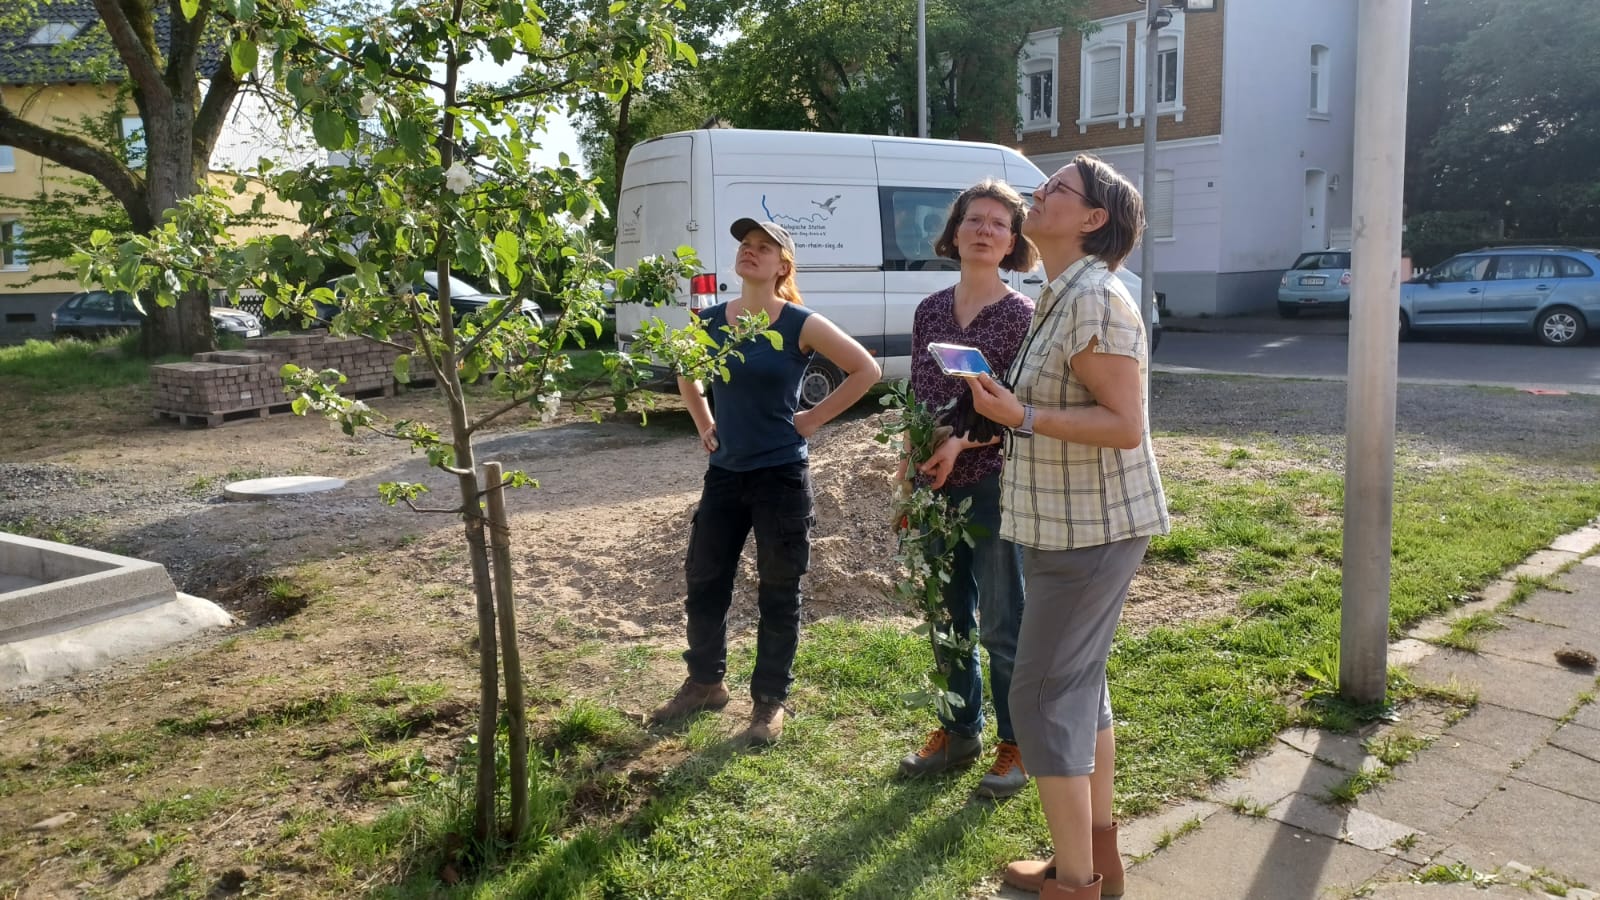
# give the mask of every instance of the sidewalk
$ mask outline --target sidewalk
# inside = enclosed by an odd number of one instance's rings
[[[1351,736],[1298,729],[1280,734],[1275,746],[1206,798],[1121,825],[1127,900],[1303,900],[1362,897],[1414,900],[1503,897],[1600,899],[1600,707],[1595,670],[1574,670],[1558,663],[1552,653],[1568,646],[1600,654],[1600,554],[1599,520],[1554,542],[1445,619],[1429,620],[1390,648],[1390,665],[1409,667],[1414,682],[1477,695],[1478,703],[1465,714],[1446,704],[1419,700],[1398,709],[1399,718]],[[1450,619],[1496,609],[1503,629],[1482,634],[1478,652],[1462,652],[1426,643],[1448,632]],[[1383,764],[1367,752],[1373,746],[1401,747],[1420,737],[1428,745],[1381,777]],[[1334,804],[1327,793],[1364,770],[1381,774],[1351,805]],[[1501,610],[1520,576],[1553,576],[1553,585]],[[1005,888],[996,898],[1016,900],[1030,896]]]
[[[1161,322],[1164,332],[1218,332],[1248,334],[1311,334],[1348,335],[1349,319],[1342,315],[1319,313],[1305,313],[1292,319],[1270,314],[1222,317],[1202,317],[1163,315]]]

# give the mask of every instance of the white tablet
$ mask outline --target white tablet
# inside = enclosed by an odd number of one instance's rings
[[[946,374],[961,377],[974,377],[980,374],[986,374],[993,377],[993,372],[980,350],[974,347],[942,343],[930,343],[927,348],[937,361],[942,371]]]

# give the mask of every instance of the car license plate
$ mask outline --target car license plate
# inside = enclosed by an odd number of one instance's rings
[[[1300,279],[1301,286],[1324,286],[1326,283],[1326,276],[1305,276]]]
[[[258,337],[261,333],[261,329],[256,328],[246,330],[245,337]]]

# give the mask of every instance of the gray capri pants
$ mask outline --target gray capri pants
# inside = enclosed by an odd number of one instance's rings
[[[1017,741],[1026,770],[1036,777],[1089,775],[1094,771],[1097,732],[1112,726],[1112,713],[1106,679],[1107,660],[1126,594],[1148,545],[1148,536],[1066,551],[1022,547],[1026,596],[1009,699]]]

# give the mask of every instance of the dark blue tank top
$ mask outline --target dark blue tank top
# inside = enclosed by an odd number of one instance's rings
[[[808,443],[795,431],[794,416],[799,407],[800,380],[813,354],[800,352],[800,335],[805,321],[813,311],[788,302],[770,327],[782,337],[782,349],[774,349],[769,341],[760,336],[737,347],[744,359],[729,357],[727,365],[731,378],[728,382],[714,375],[708,383],[713,402],[719,447],[710,456],[710,464],[726,470],[744,472],[808,459]],[[727,341],[727,303],[704,310],[698,318],[705,331],[721,346]]]

